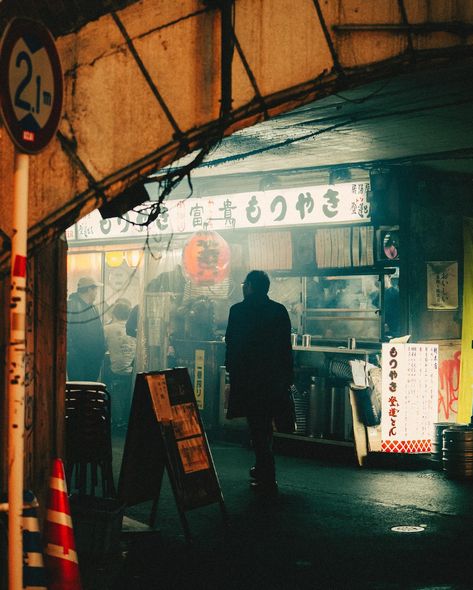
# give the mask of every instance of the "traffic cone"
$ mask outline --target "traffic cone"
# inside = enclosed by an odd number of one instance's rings
[[[63,464],[61,459],[55,459],[53,463],[52,474],[50,478],[50,492],[47,510],[45,532],[46,550],[46,562],[49,573],[49,590],[82,590],[78,561],[74,538],[71,515]]]
[[[23,588],[29,590],[47,590],[46,580],[47,574],[43,561],[42,546],[39,524],[37,513],[38,502],[32,491],[25,491],[22,515],[23,537]]]

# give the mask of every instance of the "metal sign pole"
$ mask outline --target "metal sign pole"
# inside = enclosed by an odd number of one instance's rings
[[[25,330],[26,302],[27,238],[29,155],[15,151],[13,221],[11,260],[10,330],[10,337],[8,353],[8,365],[7,390],[9,415],[8,430],[8,466],[9,470],[8,487],[9,515],[8,538],[9,573],[9,590],[21,590],[23,586],[22,513],[23,507],[24,453],[25,379],[26,334]]]
[[[0,112],[4,125],[17,149],[15,153],[13,215],[11,261],[10,332],[8,351],[7,393],[8,405],[8,492],[9,514],[8,549],[9,569],[9,590],[21,590],[23,586],[23,549],[22,526],[24,469],[25,395],[26,315],[26,295],[29,154],[36,154],[48,146],[54,137],[61,117],[63,94],[62,70],[54,39],[49,31],[40,23],[28,19],[18,18],[11,21],[3,32],[0,45]]]

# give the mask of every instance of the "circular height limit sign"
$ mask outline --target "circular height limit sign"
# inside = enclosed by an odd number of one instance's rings
[[[12,140],[20,151],[30,154],[38,153],[50,142],[56,132],[61,114],[63,95],[62,71],[58,54],[53,37],[47,29],[40,23],[26,19],[19,18],[10,22],[2,38],[0,50],[0,102],[3,119]]]

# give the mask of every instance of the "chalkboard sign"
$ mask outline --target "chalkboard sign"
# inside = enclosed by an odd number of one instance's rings
[[[219,502],[225,521],[226,515],[222,494],[205,432],[203,428],[190,378],[186,368],[176,368],[162,371],[138,374],[136,379],[129,423],[119,481],[118,494],[121,500],[130,506],[153,499],[153,506],[150,518],[151,526],[154,522],[165,467],[166,468],[186,536],[190,540],[190,534],[184,511]]]

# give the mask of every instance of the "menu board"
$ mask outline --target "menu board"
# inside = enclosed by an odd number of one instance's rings
[[[382,347],[382,417],[381,421],[382,437],[381,451],[393,453],[430,453],[431,449],[433,425],[437,418],[438,392],[438,345],[426,344],[385,343]]]
[[[120,497],[128,506],[154,499],[151,520],[153,522],[162,482],[163,473],[166,468],[179,512],[187,536],[189,532],[184,516],[184,511],[218,502],[225,517],[222,494],[204,429],[200,417],[187,368],[177,368],[163,371],[137,374],[128,429],[118,487]]]

